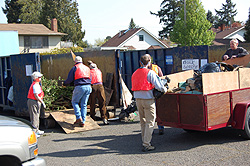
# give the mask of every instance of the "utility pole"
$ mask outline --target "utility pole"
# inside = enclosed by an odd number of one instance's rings
[[[186,0],[184,0],[184,22],[186,26]]]

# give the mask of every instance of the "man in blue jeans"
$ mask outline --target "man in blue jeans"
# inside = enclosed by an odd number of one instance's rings
[[[75,126],[85,127],[84,126],[86,120],[87,108],[87,104],[89,97],[90,93],[92,92],[91,85],[90,71],[89,67],[85,65],[82,63],[82,59],[80,56],[76,56],[75,59],[75,64],[70,71],[67,78],[64,82],[64,85],[70,85],[73,81],[75,86],[72,97],[72,105],[74,109],[76,118],[76,120],[74,123]]]

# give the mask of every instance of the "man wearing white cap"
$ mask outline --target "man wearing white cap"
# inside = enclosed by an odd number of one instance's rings
[[[35,130],[36,134],[38,137],[43,134],[44,134],[44,131],[39,130],[39,121],[41,106],[43,105],[44,108],[46,108],[46,106],[43,100],[44,94],[43,90],[42,92],[42,88],[40,85],[41,77],[44,75],[39,72],[35,71],[37,72],[33,72],[31,76],[32,76],[33,82],[30,87],[29,90],[27,98],[28,98],[27,104],[28,106],[28,110],[30,115],[30,119],[31,123]]]
[[[75,87],[73,93],[71,102],[75,112],[76,120],[74,123],[75,126],[85,127],[84,126],[86,120],[87,108],[87,104],[89,97],[89,96],[92,91],[91,86],[90,71],[89,67],[88,67],[82,63],[82,59],[80,56],[76,56],[75,59],[75,64],[73,68],[70,71],[66,80],[65,82],[64,80],[64,85],[70,85],[73,81]]]

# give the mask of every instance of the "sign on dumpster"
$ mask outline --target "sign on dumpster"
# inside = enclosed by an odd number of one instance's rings
[[[199,59],[183,59],[182,62],[182,70],[198,70],[199,68]]]

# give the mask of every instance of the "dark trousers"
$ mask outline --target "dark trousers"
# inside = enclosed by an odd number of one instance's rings
[[[99,110],[100,110],[102,120],[103,119],[108,119],[107,117],[106,104],[106,100],[104,88],[102,84],[98,84],[96,85],[92,85],[92,94],[91,92],[89,99],[90,97],[90,117],[95,120],[95,116],[96,112],[95,113],[96,103],[96,99],[98,99]]]

